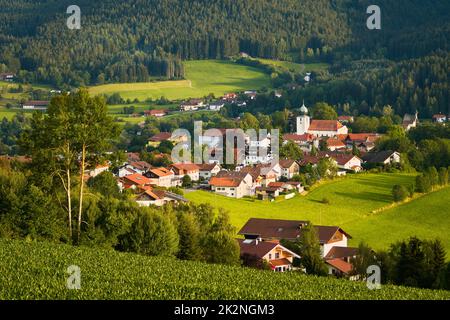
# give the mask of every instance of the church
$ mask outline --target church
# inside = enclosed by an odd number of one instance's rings
[[[313,135],[317,137],[334,137],[338,135],[344,135],[348,134],[348,128],[344,125],[342,125],[339,121],[335,120],[311,120],[308,114],[308,110],[304,103],[300,109],[301,114],[296,118],[297,135],[302,135],[307,133]]]

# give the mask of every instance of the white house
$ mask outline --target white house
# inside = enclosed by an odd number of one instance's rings
[[[236,198],[240,198],[252,195],[252,191],[253,179],[251,175],[247,173],[230,172],[229,174],[225,174],[218,176],[211,177],[209,184],[211,186],[211,190],[217,194],[229,197]]]
[[[200,177],[206,180],[208,180],[212,177],[216,175],[220,172],[221,168],[219,164],[215,163],[210,163],[212,164],[200,164],[198,165],[199,169],[199,173]]]
[[[175,175],[172,171],[166,168],[162,167],[161,168],[157,168],[151,169],[147,172],[145,174],[146,177],[150,179],[152,185],[155,185],[160,187],[164,187],[168,188],[172,186],[172,180],[174,179]]]

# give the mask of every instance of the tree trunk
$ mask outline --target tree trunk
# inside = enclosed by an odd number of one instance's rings
[[[78,222],[77,235],[77,242],[79,245],[80,241],[81,229],[82,216],[83,200],[84,182],[85,162],[86,152],[86,148],[85,144],[83,144],[82,149],[81,169],[80,176],[80,183],[79,204]]]
[[[71,196],[71,184],[70,169],[68,168],[66,173],[67,175],[67,191],[66,189],[67,195],[68,210],[69,230],[69,238],[71,242],[73,240],[72,223],[72,215]]]

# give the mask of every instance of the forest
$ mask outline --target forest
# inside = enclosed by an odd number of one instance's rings
[[[123,2],[78,0],[82,19],[80,30],[69,30],[65,25],[67,17],[66,8],[72,3],[67,0],[52,0],[39,2],[27,0],[14,1],[0,0],[0,72],[8,71],[17,73],[20,80],[27,82],[42,82],[65,88],[113,82],[129,82],[184,78],[182,60],[191,59],[225,58],[244,52],[256,57],[300,61],[350,62],[356,59],[387,59],[398,60],[423,57],[439,49],[448,51],[450,40],[448,15],[450,3],[444,0],[424,1],[397,1],[381,0],[377,3],[382,9],[382,30],[370,31],[365,26],[367,16],[366,11],[369,1],[331,0],[284,0],[280,1],[260,0],[251,1],[237,0],[134,0]]]

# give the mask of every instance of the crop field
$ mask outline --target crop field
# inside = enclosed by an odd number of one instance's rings
[[[14,240],[0,240],[0,300],[9,299],[133,299],[174,299],[178,300],[205,299],[220,300],[259,299],[450,299],[450,291],[435,291],[386,285],[379,290],[369,290],[365,284],[330,278],[321,278],[295,273],[277,273],[244,268],[238,266],[212,265],[196,262],[183,261],[161,257],[148,257],[95,248],[75,247],[46,243],[30,243]],[[72,265],[79,266],[81,278],[81,290],[70,290],[65,287],[69,275],[66,269]]]
[[[213,60],[203,60],[199,61],[185,61],[185,74],[186,80],[165,81],[141,83],[108,84],[89,88],[91,95],[119,93],[125,99],[129,99],[133,100],[136,98],[142,101],[150,98],[157,99],[163,96],[171,100],[177,100],[191,98],[197,98],[205,96],[211,93],[218,96],[228,92],[240,91],[248,89],[258,89],[264,87],[270,87],[270,80],[268,75],[255,68],[239,65],[229,61]]]
[[[450,228],[450,212],[448,208],[449,204],[450,188],[444,189],[391,209],[377,213],[371,213],[378,209],[383,208],[393,203],[391,192],[393,185],[398,184],[407,186],[413,183],[415,175],[395,174],[359,174],[329,182],[315,188],[306,196],[297,196],[293,199],[271,202],[249,199],[233,199],[203,191],[198,191],[186,194],[187,198],[197,203],[209,203],[214,206],[229,210],[232,224],[240,229],[250,217],[278,219],[288,219],[309,220],[318,225],[336,225],[341,227],[352,235],[351,245],[356,245],[363,240],[377,249],[386,248],[391,243],[415,235],[427,238],[440,237],[450,254],[450,233],[446,231]],[[329,204],[321,203],[324,198],[329,200]]]

